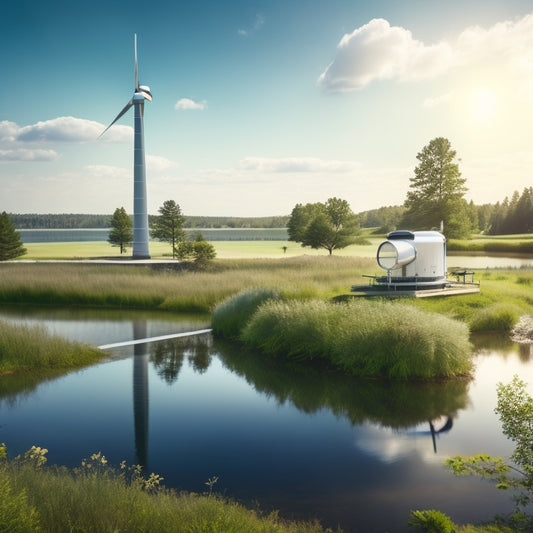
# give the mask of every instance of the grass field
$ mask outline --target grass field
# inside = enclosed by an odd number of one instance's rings
[[[315,250],[308,248],[303,248],[295,242],[283,241],[211,241],[217,252],[217,258],[273,258],[292,257],[304,255],[328,255],[327,250]],[[28,253],[18,259],[24,260],[61,260],[105,258],[120,258],[119,248],[110,246],[106,241],[95,241],[91,242],[36,243],[25,244]],[[356,245],[334,252],[335,256],[374,257],[381,238],[373,238],[370,245]],[[150,243],[150,252],[153,259],[171,259],[171,249],[169,244],[155,241]],[[131,257],[131,249],[128,249],[128,254],[123,254],[123,258]]]

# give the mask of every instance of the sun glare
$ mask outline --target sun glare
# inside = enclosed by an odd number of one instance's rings
[[[474,120],[479,123],[484,123],[491,119],[495,114],[497,110],[497,103],[495,95],[492,91],[485,89],[477,90],[473,95],[472,110]]]

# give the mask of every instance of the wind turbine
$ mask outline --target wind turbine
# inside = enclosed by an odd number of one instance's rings
[[[137,47],[137,33],[134,37],[135,61],[135,84],[134,95],[109,126],[102,132],[101,136],[134,105],[134,204],[133,227],[133,259],[150,259],[148,244],[149,239],[147,205],[146,178],[143,121],[145,100],[152,101],[152,95],[148,86],[139,85],[138,76]]]

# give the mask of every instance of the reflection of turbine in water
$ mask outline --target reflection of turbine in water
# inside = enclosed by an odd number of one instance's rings
[[[146,470],[147,469],[148,447],[148,425],[149,403],[148,376],[148,348],[147,344],[136,344],[134,348],[133,371],[133,392],[134,424],[135,444],[136,462]],[[133,324],[133,335],[134,339],[145,339],[147,336],[147,326],[146,321],[135,321]]]
[[[436,429],[433,421],[429,421],[430,430],[429,433],[432,437],[433,447],[434,453],[438,453],[437,452],[436,438],[438,434],[445,433],[451,430],[453,426],[453,419],[448,415],[444,424],[440,429]],[[410,434],[416,434],[421,435],[428,434],[428,432],[416,432]]]

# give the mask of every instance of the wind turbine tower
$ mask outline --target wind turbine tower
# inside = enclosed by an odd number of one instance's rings
[[[138,76],[137,45],[137,34],[134,38],[135,60],[135,87],[133,97],[101,135],[102,135],[134,105],[134,204],[133,227],[133,259],[150,259],[148,243],[149,239],[147,203],[145,157],[143,120],[144,116],[144,100],[152,101],[152,95],[148,86],[139,85]]]

